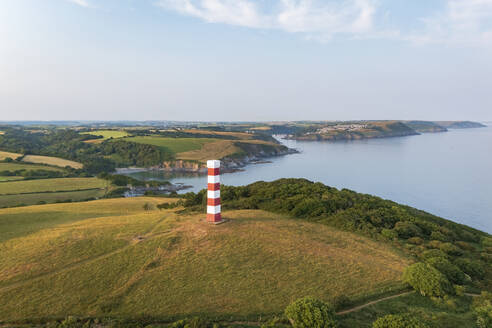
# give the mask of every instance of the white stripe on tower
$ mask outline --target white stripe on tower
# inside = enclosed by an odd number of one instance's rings
[[[216,160],[208,160],[207,163],[208,174],[207,187],[207,221],[214,223],[221,222],[220,188],[220,161]]]

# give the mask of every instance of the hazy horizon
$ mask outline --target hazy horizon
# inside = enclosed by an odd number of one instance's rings
[[[411,2],[399,0],[273,0],[269,2],[246,0],[43,0],[2,0],[0,4],[0,95],[1,119],[11,121],[53,120],[138,121],[158,120],[181,121],[287,121],[310,120],[444,120],[492,121],[492,0],[440,0],[429,2]]]

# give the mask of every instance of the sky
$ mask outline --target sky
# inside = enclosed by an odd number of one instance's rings
[[[16,0],[0,0],[0,120],[171,120],[194,121],[253,121],[398,119],[492,121],[492,0]]]

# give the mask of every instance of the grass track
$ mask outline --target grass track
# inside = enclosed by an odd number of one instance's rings
[[[145,202],[154,205],[167,201],[161,198],[139,198],[102,200],[84,203],[45,205],[0,210],[0,300],[0,320],[19,320],[46,317],[63,317],[69,314],[81,316],[112,316],[130,318],[143,314],[159,318],[203,313],[225,317],[246,318],[263,313],[281,312],[286,305],[296,298],[311,295],[327,300],[341,294],[356,296],[362,293],[376,293],[400,286],[399,277],[408,260],[399,256],[388,247],[353,234],[260,211],[234,211],[225,213],[228,223],[216,227],[203,222],[203,215],[176,215],[173,211],[143,210]]]

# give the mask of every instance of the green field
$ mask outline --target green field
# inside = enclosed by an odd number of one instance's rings
[[[112,199],[80,203],[33,206],[0,210],[0,322],[27,321],[43,318],[63,318],[69,314],[84,317],[104,317],[137,318],[143,315],[161,320],[170,320],[178,316],[203,315],[232,320],[258,319],[261,315],[281,312],[293,300],[308,294],[327,301],[341,295],[357,298],[403,288],[399,279],[404,268],[411,262],[388,246],[357,235],[314,223],[291,219],[278,215],[256,210],[228,211],[223,214],[230,222],[216,226],[205,223],[203,214],[183,215],[171,210],[157,211],[154,206],[167,200],[161,198]],[[143,210],[144,204],[149,204],[152,210]]]
[[[58,192],[37,193],[29,194],[4,195],[0,195],[0,207],[8,207],[24,205],[34,205],[42,203],[52,203],[69,201],[81,201],[86,200],[92,198],[99,198],[103,197],[106,193],[106,189],[90,189],[90,190]]]
[[[125,139],[128,141],[144,144],[154,145],[160,147],[166,151],[171,152],[175,154],[190,151],[196,150],[200,150],[205,144],[212,142],[217,141],[217,139],[209,138],[174,138],[154,136],[145,136],[141,137],[133,137]]]
[[[22,180],[24,179],[23,177],[15,176],[0,176],[0,182],[14,181],[18,180]]]
[[[126,132],[121,130],[95,130],[97,131],[84,132],[81,134],[85,134],[97,136],[102,136],[103,138],[98,140],[106,140],[111,138],[116,139],[125,137],[130,135]]]
[[[108,181],[95,178],[59,178],[55,179],[44,179],[8,182],[0,183],[0,195],[7,195],[31,193],[56,192],[63,191],[69,191],[93,189],[99,189],[107,187]]]
[[[7,171],[28,170],[35,170],[56,171],[62,171],[62,169],[58,167],[55,167],[43,165],[26,164],[16,163],[0,163],[0,171]]]

